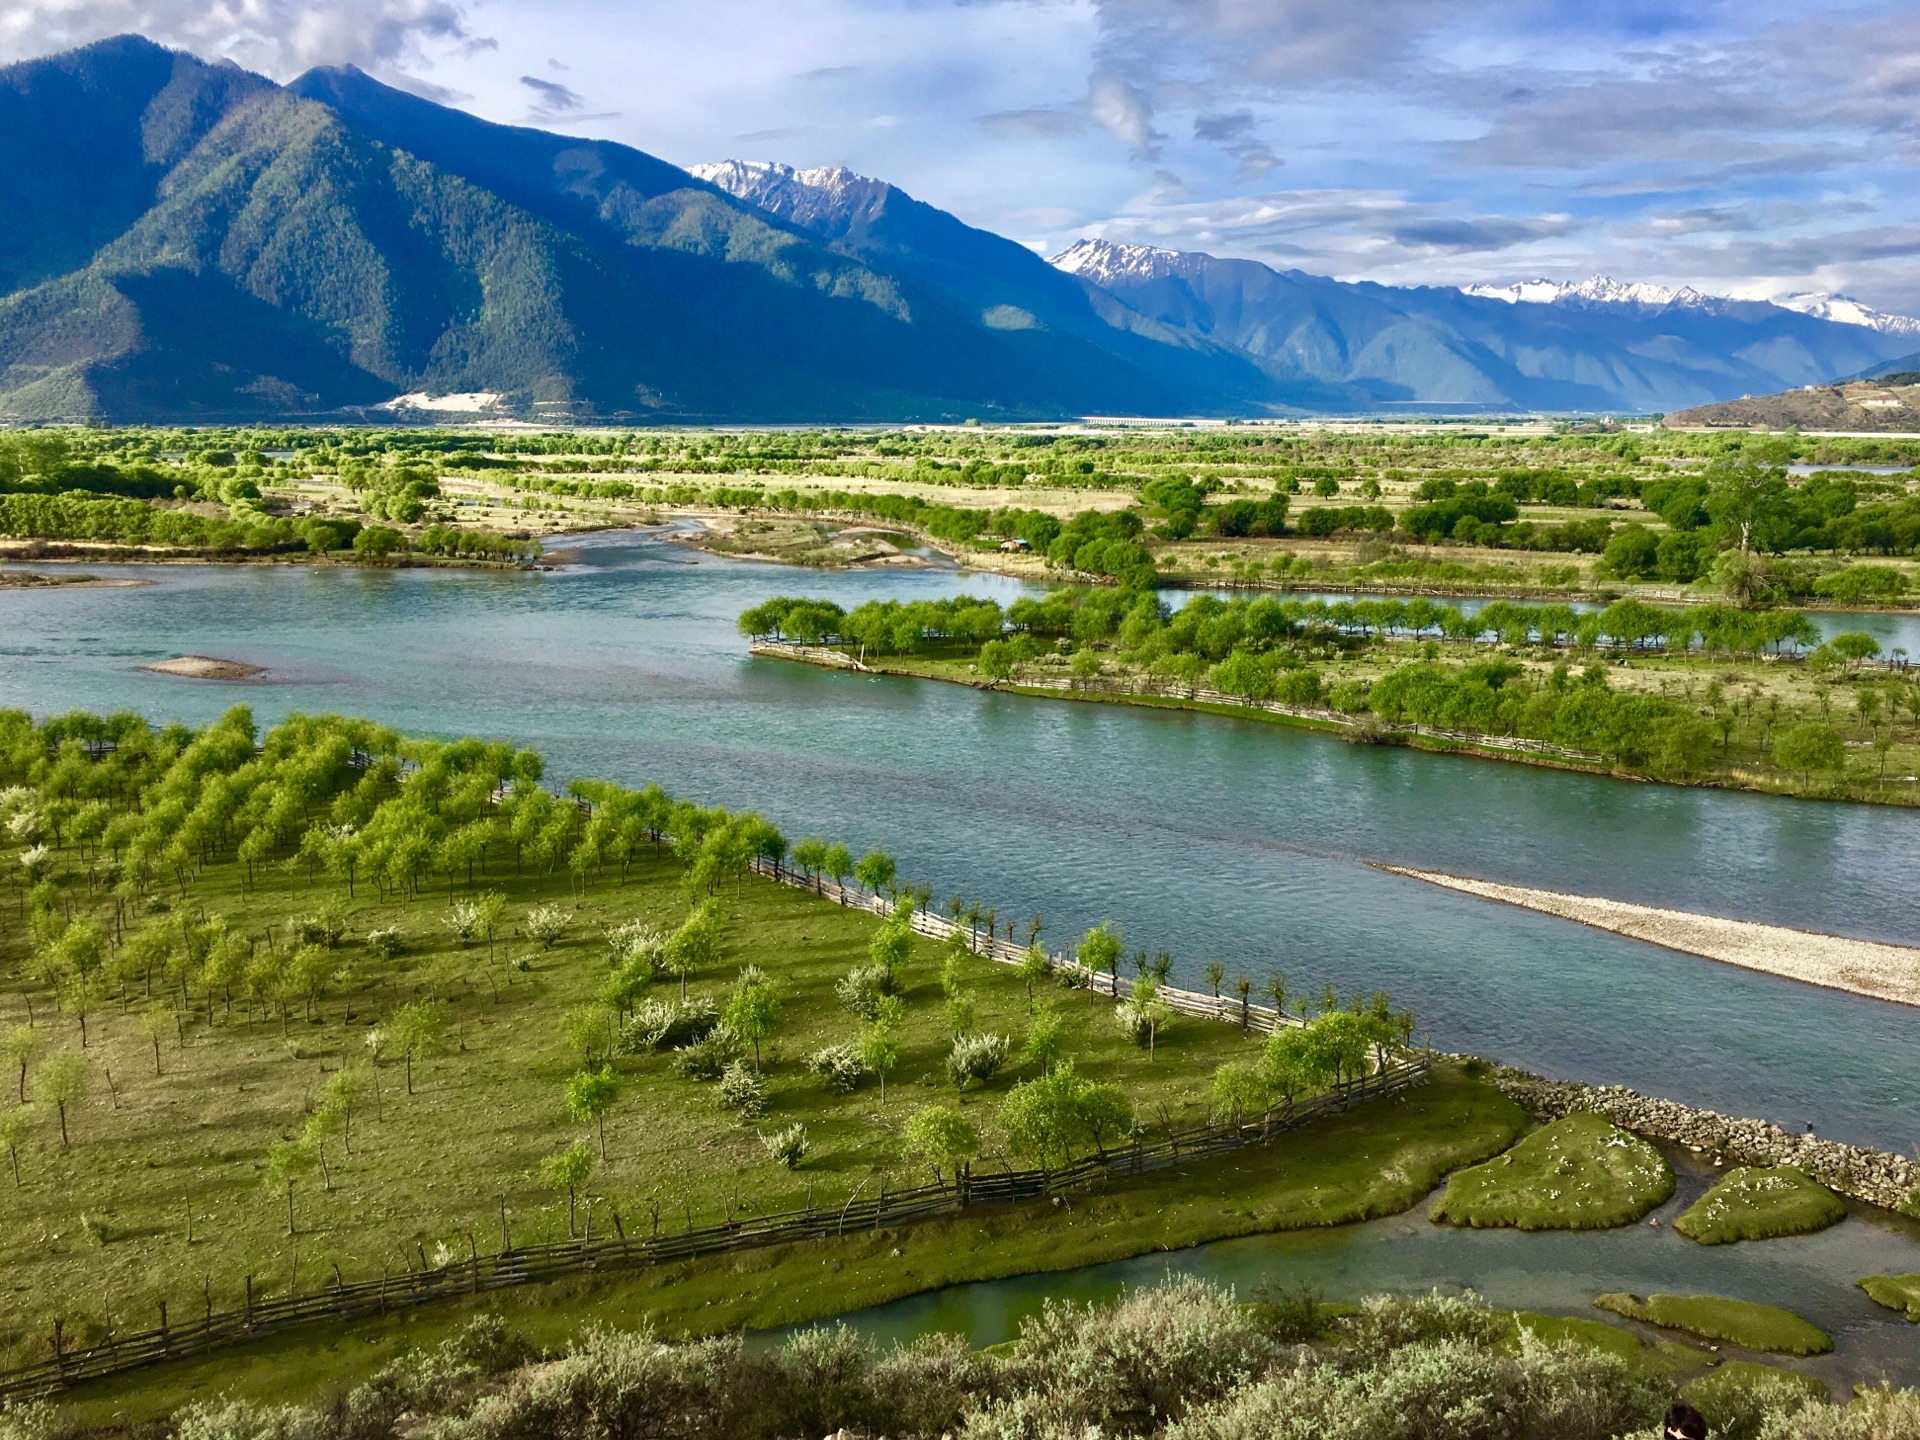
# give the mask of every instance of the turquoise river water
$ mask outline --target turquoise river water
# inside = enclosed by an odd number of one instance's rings
[[[356,712],[411,731],[505,736],[545,750],[552,775],[652,780],[709,803],[762,809],[791,835],[818,832],[896,852],[905,876],[994,905],[1002,917],[1042,915],[1055,945],[1108,918],[1133,946],[1172,951],[1190,981],[1210,957],[1258,981],[1277,968],[1301,985],[1387,991],[1415,1008],[1432,1040],[1566,1077],[1620,1082],[1679,1099],[1902,1150],[1920,1141],[1920,1053],[1910,1009],[1772,979],[1423,885],[1373,868],[1377,861],[1896,941],[1920,941],[1920,818],[1907,811],[1658,786],[1381,747],[1218,717],[1027,699],[932,683],[875,679],[748,657],[732,623],[740,610],[773,592],[827,593],[849,605],[869,595],[1017,594],[1015,581],[946,571],[821,574],[714,558],[641,534],[583,540],[576,564],[548,573],[269,567],[154,567],[124,571],[144,586],[0,591],[0,701],[44,713],[83,706],[202,721],[239,702],[267,722],[290,710]],[[230,686],[149,674],[139,664],[192,651],[267,665],[267,680]]]
[[[896,852],[905,876],[995,905],[1002,917],[1042,913],[1055,946],[1105,918],[1133,945],[1173,951],[1189,984],[1210,957],[1258,980],[1278,968],[1299,984],[1387,990],[1416,1009],[1433,1041],[1563,1076],[1609,1082],[1896,1149],[1920,1143],[1920,1057],[1911,1010],[1752,974],[1381,873],[1377,861],[1909,943],[1920,940],[1920,817],[1898,810],[1655,786],[1388,748],[1208,716],[1026,699],[931,683],[888,681],[747,657],[733,619],[770,593],[823,593],[849,605],[869,596],[1017,595],[1014,581],[942,570],[827,575],[717,559],[639,533],[588,537],[564,569],[528,573],[281,567],[109,567],[141,586],[0,591],[0,703],[46,712],[126,708],[198,722],[243,702],[265,723],[293,710],[351,712],[422,734],[482,733],[540,746],[556,779],[581,774],[660,783],[705,802],[762,809],[791,835],[816,832]],[[1791,1304],[1835,1332],[1840,1352],[1808,1367],[1835,1380],[1920,1377],[1913,1330],[1852,1288],[1861,1273],[1920,1270],[1915,1225],[1866,1213],[1808,1240],[1704,1249],[1647,1225],[1601,1235],[1534,1236],[1436,1227],[1413,1214],[1332,1231],[1257,1237],[1079,1271],[949,1289],[852,1317],[881,1336],[940,1327],[1001,1340],[1047,1295],[1105,1296],[1177,1269],[1238,1283],[1315,1284],[1344,1299],[1382,1289],[1477,1288],[1497,1303],[1581,1314],[1601,1289],[1693,1289]],[[145,673],[137,666],[187,652],[267,665],[264,681],[214,685]],[[1675,1214],[1710,1178],[1686,1165]],[[1876,620],[1884,643],[1905,643],[1912,620]]]

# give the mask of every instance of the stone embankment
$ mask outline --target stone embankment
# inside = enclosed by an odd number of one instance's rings
[[[1920,1165],[1900,1155],[1856,1147],[1785,1130],[1771,1122],[1727,1116],[1644,1095],[1620,1086],[1596,1086],[1547,1079],[1502,1067],[1491,1076],[1501,1089],[1541,1120],[1553,1120],[1580,1109],[1599,1113],[1624,1129],[1649,1138],[1676,1143],[1734,1164],[1760,1166],[1793,1164],[1835,1192],[1890,1210],[1906,1210],[1920,1185]]]

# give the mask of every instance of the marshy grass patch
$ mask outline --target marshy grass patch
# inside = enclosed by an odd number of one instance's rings
[[[1714,1245],[1808,1234],[1828,1228],[1846,1218],[1846,1206],[1836,1195],[1796,1166],[1735,1167],[1673,1223],[1675,1231],[1700,1244]]]
[[[1559,1316],[1529,1311],[1516,1311],[1512,1313],[1513,1329],[1512,1342],[1517,1348],[1522,1332],[1531,1333],[1537,1340],[1553,1348],[1571,1345],[1611,1356],[1637,1372],[1674,1378],[1695,1375],[1719,1362],[1713,1354],[1695,1346],[1667,1340],[1647,1341],[1618,1325],[1582,1317]]]
[[[1476,1227],[1509,1227],[1528,1230],[1613,1228],[1637,1220],[1672,1196],[1675,1184],[1672,1168],[1654,1146],[1590,1112],[1577,1112],[1533,1132],[1499,1158],[1454,1174],[1428,1212],[1432,1221]]]
[[[1879,1275],[1863,1277],[1857,1283],[1870,1299],[1887,1308],[1902,1312],[1909,1321],[1920,1323],[1920,1273],[1897,1275]]]
[[[1793,1312],[1761,1303],[1707,1295],[1682,1296],[1657,1293],[1645,1298],[1621,1292],[1599,1296],[1595,1305],[1628,1318],[1757,1351],[1800,1356],[1827,1354],[1834,1348],[1831,1336]]]

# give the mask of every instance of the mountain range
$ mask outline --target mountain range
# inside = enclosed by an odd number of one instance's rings
[[[878,181],[847,172],[732,161],[683,169],[628,146],[491,123],[379,83],[353,67],[317,69],[286,85],[128,36],[0,70],[0,419],[220,420],[370,416],[398,396],[488,393],[490,414],[616,423],[1302,414],[1406,408],[1641,411],[1673,408],[1860,374],[1914,349],[1916,335],[1833,296],[1795,307],[1635,288],[1624,294],[1479,293],[1347,283],[1244,261],[1085,240],[1052,261]]]

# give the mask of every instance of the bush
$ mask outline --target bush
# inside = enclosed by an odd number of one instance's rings
[[[841,1006],[863,1019],[870,1021],[876,1017],[881,999],[891,992],[891,976],[886,966],[876,964],[855,967],[835,986],[835,994]]]
[[[291,923],[295,942],[300,945],[317,945],[330,949],[338,946],[346,933],[346,918],[337,904],[329,904],[314,914],[294,919]]]
[[[655,999],[644,1002],[622,1026],[615,1048],[620,1054],[639,1054],[665,1049],[683,1049],[708,1038],[719,1024],[717,1008],[712,998],[700,997],[688,1000]]]
[[[732,1036],[717,1025],[700,1038],[677,1051],[672,1062],[675,1072],[687,1078],[702,1081],[719,1080],[737,1054],[738,1045]]]
[[[404,932],[398,927],[387,927],[382,929],[369,932],[365,942],[368,952],[376,958],[385,961],[391,961],[403,952],[405,945]]]
[[[764,1114],[767,1107],[767,1087],[764,1078],[743,1059],[734,1059],[725,1066],[720,1077],[717,1099],[721,1107],[737,1111],[743,1121],[755,1119]]]
[[[566,933],[571,923],[571,916],[557,904],[532,908],[523,919],[522,928],[527,938],[535,942],[544,950],[551,949]]]
[[[763,1148],[768,1157],[789,1169],[797,1168],[807,1154],[809,1146],[805,1125],[796,1123],[776,1132],[764,1133],[760,1137]]]
[[[958,1036],[947,1059],[947,1073],[957,1089],[964,1089],[972,1081],[986,1082],[1005,1065],[1011,1053],[1012,1045],[1010,1037],[998,1034],[977,1034]]]
[[[824,1048],[814,1053],[807,1062],[808,1068],[823,1079],[828,1089],[836,1093],[849,1093],[855,1089],[867,1073],[867,1068],[855,1047],[848,1043]]]

